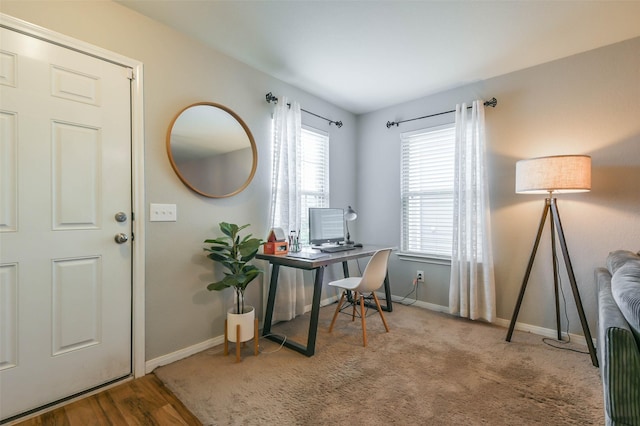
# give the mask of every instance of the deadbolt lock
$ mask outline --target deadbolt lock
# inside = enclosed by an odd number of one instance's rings
[[[126,222],[127,218],[127,214],[124,212],[118,212],[117,214],[116,212],[115,218],[116,222]]]

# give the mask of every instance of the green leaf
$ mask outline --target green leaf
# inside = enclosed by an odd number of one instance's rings
[[[236,286],[237,282],[237,280],[232,276],[228,275],[222,280],[217,282],[211,283],[207,286],[207,289],[211,291],[220,291],[226,288],[232,287]]]
[[[234,224],[230,224],[225,222],[221,222],[219,225],[221,231],[230,238],[233,239],[235,235],[238,231],[238,226]]]
[[[219,246],[212,246],[210,247],[206,247],[203,249],[210,252],[223,253],[228,253],[230,252],[229,247]]]
[[[229,247],[230,246],[226,238],[222,237],[214,239],[208,239],[203,242],[207,243],[212,244],[217,244]]]
[[[249,284],[252,281],[259,276],[262,271],[260,270],[255,270],[251,271],[245,272],[246,279],[245,284],[245,286]]]
[[[254,250],[254,251],[247,253],[242,256],[240,260],[245,263],[251,260],[256,256],[257,252],[257,250]]]
[[[245,274],[251,271],[263,272],[263,271],[254,265],[248,265],[250,264],[246,265],[244,269],[245,273]]]
[[[227,261],[227,256],[215,252],[211,252],[207,257],[214,261],[218,262],[223,263]]]
[[[237,226],[237,231],[235,232],[238,232],[250,226],[250,224],[245,224],[245,225],[238,227]]]
[[[217,282],[215,283],[211,283],[207,285],[207,289],[210,291],[220,291],[230,286],[225,285],[221,282]]]

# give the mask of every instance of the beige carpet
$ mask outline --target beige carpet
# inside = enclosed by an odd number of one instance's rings
[[[158,376],[205,425],[384,425],[604,425],[602,391],[599,370],[591,365],[589,355],[551,348],[543,343],[540,336],[515,331],[511,344],[504,341],[507,329],[482,323],[468,321],[414,307],[394,305],[394,311],[386,316],[392,332],[386,333],[377,315],[368,317],[369,347],[362,348],[360,323],[352,323],[347,315],[341,315],[333,332],[329,334],[327,330],[335,304],[322,309],[315,356],[308,358],[286,348],[279,349],[276,343],[260,338],[261,354],[254,358],[252,343],[243,349],[243,361],[236,365],[234,355],[223,357],[220,346],[155,370]],[[293,321],[274,326],[274,332],[305,342],[308,314]],[[571,346],[581,351],[587,347]]]

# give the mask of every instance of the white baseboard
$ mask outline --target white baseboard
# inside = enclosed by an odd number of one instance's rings
[[[396,296],[392,296],[392,301],[397,303],[401,303],[411,304],[411,306],[414,306],[429,310],[438,312],[449,313],[449,309],[448,306],[444,306],[422,301],[417,300],[413,299],[407,299],[402,297]],[[385,295],[379,294],[381,293],[376,292],[379,296],[383,297]]]
[[[145,362],[145,369],[146,373],[152,372],[155,368],[169,364],[213,347],[224,343],[224,336],[218,336],[188,347],[179,350],[150,360]],[[528,332],[545,337],[553,338],[557,338],[557,334],[556,330],[541,327],[523,323],[516,322],[515,330]],[[449,313],[449,307],[421,301],[411,301],[413,306],[433,311],[445,313]],[[587,346],[585,336],[569,334],[571,341]],[[509,328],[510,321],[505,319],[497,318],[493,323],[504,328]],[[320,305],[323,307],[336,302],[338,298],[334,296],[322,300]],[[392,301],[398,303],[402,303],[403,298],[398,296],[392,296]],[[306,312],[311,310],[311,304],[305,307]],[[566,338],[567,334],[562,331],[562,336]],[[384,297],[383,293],[378,296]]]
[[[145,366],[145,371],[147,374],[151,372],[156,368],[165,365],[167,365],[195,354],[219,345],[224,344],[224,336],[218,336],[179,350],[153,359],[146,361]],[[321,300],[321,307],[331,304],[337,301],[337,297],[334,296]],[[312,310],[310,304],[305,307],[305,312]]]
[[[524,323],[516,322],[514,330],[528,332],[548,338],[557,339],[557,330],[545,328]],[[571,333],[561,332],[561,336],[565,339],[569,338],[571,342],[585,346],[587,346],[586,339],[584,336]],[[510,324],[510,320],[497,318],[494,323],[507,329]],[[592,338],[594,346],[596,346],[596,338]]]
[[[557,331],[554,329],[550,329],[541,327],[519,322],[516,321],[515,330],[527,332],[545,337],[553,338],[557,338]],[[416,301],[411,305],[438,312],[449,313],[449,307],[421,301]],[[586,340],[584,336],[580,335],[576,335],[571,333],[561,332],[561,334],[565,340],[568,336],[572,342],[586,346]],[[510,324],[510,320],[500,318],[496,318],[494,324],[508,329]],[[400,303],[401,297],[393,296],[391,300]],[[597,339],[593,338],[594,347]]]
[[[190,356],[208,349],[212,347],[220,345],[224,343],[224,336],[218,336],[188,347],[179,350],[150,360],[146,361],[145,366],[145,370],[147,374],[153,371],[155,368],[172,363]]]

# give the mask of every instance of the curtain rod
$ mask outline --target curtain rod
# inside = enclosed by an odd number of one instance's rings
[[[314,113],[307,110],[301,108],[301,112],[302,111],[306,113],[317,117],[324,120],[328,121],[330,125],[335,124],[340,129],[343,125],[342,121],[334,121]],[[273,102],[277,104],[278,100],[278,98],[273,95],[272,92],[270,92],[266,94],[266,101],[269,103]],[[290,107],[291,105],[290,103],[286,104]]]
[[[393,126],[398,126],[402,123],[432,117],[446,114],[455,112],[457,110],[453,110],[447,111],[410,119],[394,122],[389,121],[386,123],[386,127],[389,128]],[[485,101],[483,105],[486,106],[495,107],[497,104],[497,100],[494,96],[491,100]],[[469,109],[473,107],[471,106],[466,108]]]

